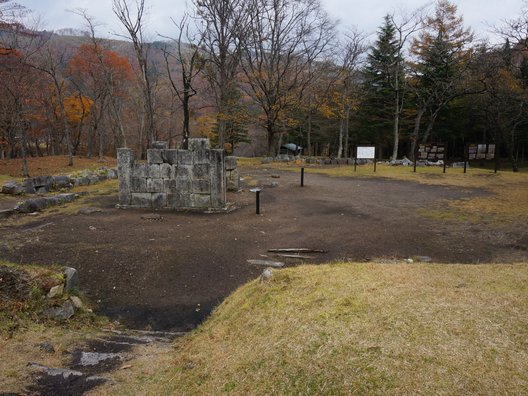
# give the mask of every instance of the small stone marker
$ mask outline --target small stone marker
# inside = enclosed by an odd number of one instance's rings
[[[253,265],[257,265],[270,267],[275,268],[281,268],[285,265],[284,264],[283,262],[279,262],[266,260],[256,260],[250,259],[252,260],[247,260],[248,263]]]

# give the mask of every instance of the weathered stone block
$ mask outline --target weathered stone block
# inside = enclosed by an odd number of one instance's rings
[[[210,167],[209,163],[205,164],[197,164],[193,166],[192,171],[192,178],[195,179],[209,179],[210,177]]]
[[[24,192],[27,194],[35,194],[36,192],[36,190],[34,186],[33,181],[32,179],[26,179],[23,184]]]
[[[193,164],[208,164],[210,161],[210,150],[204,150],[200,149],[192,152],[193,160]]]
[[[147,162],[149,165],[154,164],[159,164],[163,163],[162,152],[162,150],[156,149],[148,149],[147,152]]]
[[[193,180],[192,183],[192,192],[196,194],[210,194],[211,187],[210,182],[209,180]]]
[[[225,159],[225,167],[226,171],[229,171],[233,170],[237,168],[237,157],[235,156],[226,156]]]
[[[35,199],[30,199],[23,202],[16,207],[15,210],[22,213],[30,213],[40,211],[47,207],[48,203],[48,201],[44,198],[33,198]]]
[[[126,205],[130,204],[131,198],[131,181],[133,168],[134,164],[133,150],[125,148],[121,148],[117,150],[118,175],[119,181],[119,204]]]
[[[174,208],[190,208],[192,207],[191,196],[189,193],[179,192],[172,192],[174,193],[167,194],[167,203],[169,207]]]
[[[176,191],[184,193],[186,192],[189,193],[191,192],[192,184],[191,179],[187,178],[182,178],[178,177],[178,178],[171,180],[171,191]]]
[[[185,150],[178,150],[177,157],[178,165],[192,165],[193,161],[193,156],[191,151]]]
[[[2,189],[2,193],[4,194],[15,195],[21,194],[24,192],[24,188],[19,184],[15,182],[8,182],[3,185]]]
[[[147,179],[143,177],[133,177],[132,180],[132,186],[131,188],[133,192],[142,193],[148,192],[147,187]]]
[[[132,201],[132,205],[139,207],[152,207],[152,194],[150,193],[132,193],[131,195]]]
[[[196,194],[191,194],[191,200],[193,209],[194,208],[210,208],[211,206],[211,199],[210,195]]]
[[[69,188],[72,187],[71,179],[67,176],[61,175],[57,175],[59,176],[53,176],[52,179],[52,184],[55,189]]]
[[[153,141],[151,145],[151,149],[157,149],[164,150],[168,149],[168,142],[164,141]]]
[[[162,152],[162,156],[165,163],[167,163],[171,165],[177,165],[178,163],[178,151],[180,150],[173,149],[169,149],[171,150],[166,150]]]
[[[205,138],[190,138],[188,142],[188,148],[190,151],[201,150],[206,150],[210,149],[210,144],[209,139]]]
[[[133,170],[133,175],[136,177],[141,177],[145,178],[148,177],[148,165],[146,164],[135,164]]]
[[[210,164],[211,168],[210,172],[211,192],[211,207],[217,209],[225,208],[226,204],[226,187],[225,164],[224,150],[211,150],[211,160]]]
[[[98,176],[94,175],[93,175],[89,177],[89,183],[92,184],[96,184],[100,182],[100,180]]]
[[[177,167],[175,175],[175,178],[183,178],[190,179],[192,174],[192,166],[189,166],[181,165]]]
[[[153,193],[152,196],[152,207],[155,208],[162,208],[167,206],[167,194],[163,193]]]
[[[163,183],[163,179],[157,178],[147,178],[146,181],[147,192],[155,193],[159,193],[163,192],[164,185]]]
[[[52,176],[40,176],[33,178],[33,183],[35,187],[35,188],[44,187],[48,190],[52,187],[53,180]]]
[[[161,178],[165,179],[169,179],[172,178],[172,167],[171,165],[167,163],[162,163],[164,164],[160,164],[160,168]]]
[[[65,289],[68,291],[77,289],[79,285],[79,281],[78,272],[75,268],[68,267],[64,269],[65,280],[66,278],[65,285]]]
[[[161,174],[160,165],[158,164],[152,164],[148,165],[148,177],[151,178],[161,179]]]
[[[230,191],[238,191],[240,188],[240,180],[239,173],[237,169],[235,169],[227,172],[227,190]]]

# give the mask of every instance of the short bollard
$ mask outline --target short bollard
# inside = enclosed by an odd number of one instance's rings
[[[305,169],[303,166],[301,169],[301,187],[304,187],[304,173]]]
[[[261,189],[259,188],[252,188],[254,189],[250,189],[250,191],[256,193],[256,214],[259,215],[260,213],[260,195]]]

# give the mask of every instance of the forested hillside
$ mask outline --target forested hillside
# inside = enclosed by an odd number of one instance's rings
[[[281,144],[291,142],[302,146],[304,155],[353,156],[354,147],[362,144],[377,145],[380,158],[413,157],[418,142],[446,142],[450,159],[462,158],[467,143],[496,143],[501,156],[512,162],[514,170],[525,160],[528,143],[528,65],[527,58],[528,14],[522,11],[495,29],[500,45],[477,41],[452,2],[445,0],[407,14],[387,13],[372,40],[354,27],[342,27],[330,18],[318,0],[195,0],[190,3],[187,16],[174,22],[178,35],[147,42],[143,37],[148,1],[113,0],[114,15],[127,34],[113,39],[101,39],[97,21],[90,16],[90,10],[78,11],[86,24],[55,32],[44,31],[28,24],[29,10],[9,0],[0,0],[0,157],[5,158],[67,154],[73,162],[76,155],[96,156],[113,155],[117,147],[131,147],[143,156],[153,140],[169,140],[171,147],[185,147],[188,136],[208,136],[215,146],[244,155],[276,154]]]

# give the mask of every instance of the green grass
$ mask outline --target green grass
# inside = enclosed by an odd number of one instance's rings
[[[125,382],[111,388],[113,394],[251,395],[348,394],[400,395],[407,394],[525,394],[528,386],[528,265],[349,264],[306,266],[276,271],[270,283],[251,282],[242,287],[223,302],[205,324],[162,356],[134,361],[132,371],[124,374]],[[96,394],[105,394],[110,388],[103,388]]]

